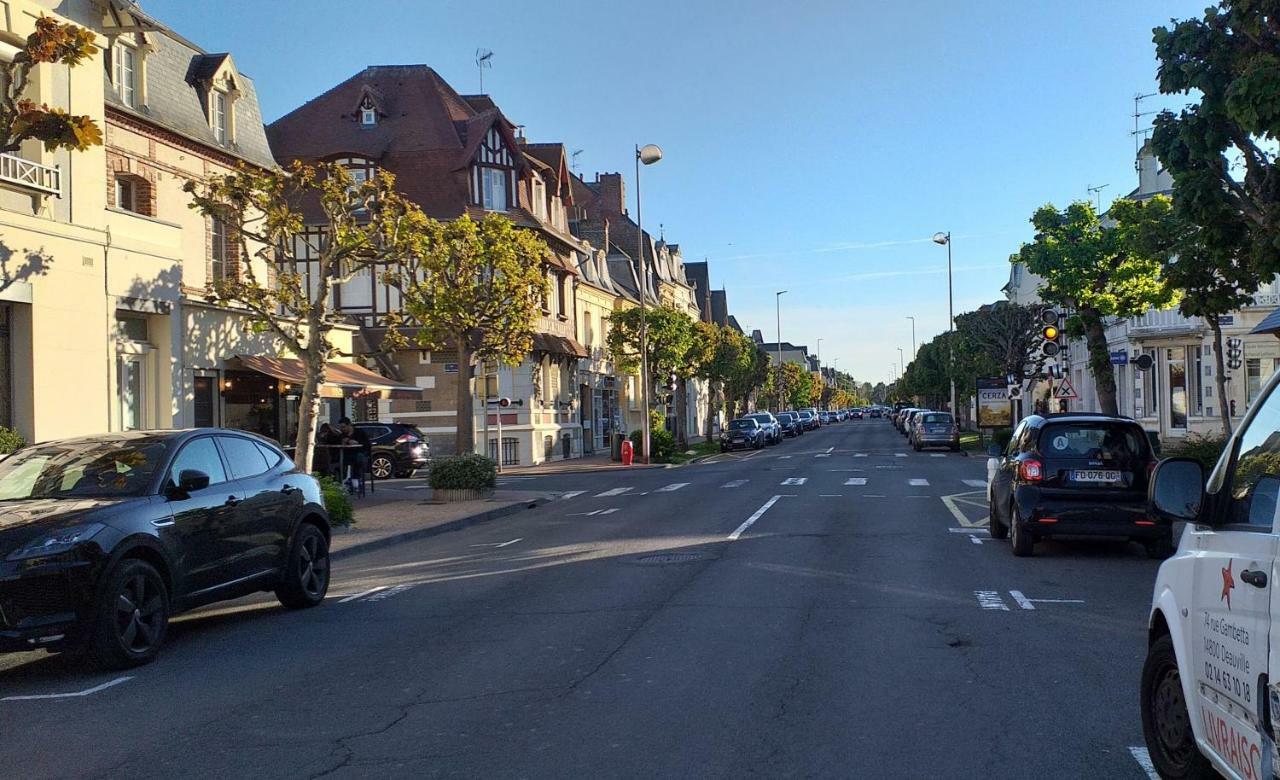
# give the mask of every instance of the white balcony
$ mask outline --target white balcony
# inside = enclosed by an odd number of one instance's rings
[[[9,153],[0,153],[0,182],[11,184],[24,188],[61,197],[61,174],[58,168],[29,161]]]
[[[1129,320],[1128,335],[1135,338],[1187,335],[1203,332],[1205,325],[1199,317],[1186,317],[1175,309],[1161,311],[1150,310],[1144,314]]]

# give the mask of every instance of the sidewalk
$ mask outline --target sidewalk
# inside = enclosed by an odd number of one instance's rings
[[[624,466],[618,461],[612,461],[607,453],[600,455],[595,455],[528,466],[504,466],[499,478],[505,475],[523,475],[558,474],[654,468],[664,468],[667,464],[654,464],[647,466],[637,462],[630,466]]]
[[[532,491],[496,490],[491,497],[474,501],[447,503],[436,503],[429,500],[430,491],[422,491],[422,497],[403,498],[404,491],[396,491],[396,497],[384,500],[378,495],[372,500],[363,499],[355,501],[355,527],[334,529],[330,546],[331,557],[339,558],[412,540],[457,530],[471,525],[501,518],[547,502],[551,498],[550,494]]]

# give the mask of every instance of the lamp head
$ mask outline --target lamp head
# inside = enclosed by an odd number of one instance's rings
[[[650,143],[639,148],[637,152],[638,159],[645,165],[650,165],[657,162],[662,159],[663,155],[662,150],[657,146]]]
[[[950,239],[949,233],[941,232],[933,234],[932,241],[940,245],[945,245],[949,243]]]

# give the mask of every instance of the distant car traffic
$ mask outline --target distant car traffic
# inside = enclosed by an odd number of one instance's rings
[[[757,412],[743,416],[748,419],[753,419],[757,421],[765,431],[766,435],[766,444],[775,445],[781,443],[783,436],[782,428],[778,420],[772,413],[766,411],[764,412]]]
[[[999,540],[1011,535],[1014,556],[1031,556],[1035,542],[1058,535],[1126,538],[1143,543],[1153,557],[1165,557],[1172,548],[1172,525],[1147,514],[1147,487],[1156,459],[1143,428],[1131,419],[1097,414],[1063,414],[1027,417],[1018,424],[1007,447],[1001,452],[994,444],[988,455],[999,460],[989,487],[990,535]]]
[[[959,436],[959,429],[949,412],[924,412],[918,419],[912,440],[913,450],[918,451],[928,447],[944,446],[956,452],[960,449]]]
[[[766,444],[767,433],[757,420],[749,418],[739,418],[730,421],[726,429],[720,435],[720,447],[722,452],[727,452],[739,448],[762,449]]]
[[[273,442],[238,430],[198,429],[185,431],[140,431],[50,442],[26,447],[0,462],[0,651],[26,651],[42,648],[82,647],[103,668],[124,668],[148,662],[159,653],[171,616],[198,606],[268,590],[287,608],[313,607],[323,602],[329,584],[329,521],[317,481],[297,468]]]

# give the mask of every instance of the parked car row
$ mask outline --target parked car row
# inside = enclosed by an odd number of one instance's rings
[[[929,447],[945,447],[953,451],[959,451],[960,447],[958,424],[950,413],[918,408],[908,407],[894,412],[890,419],[897,429],[906,438],[916,452]]]
[[[833,413],[819,411],[813,408],[794,411],[786,411],[777,413],[757,412],[732,420],[721,434],[719,442],[722,453],[742,448],[758,449],[780,443],[784,438],[797,437],[834,421]]]

